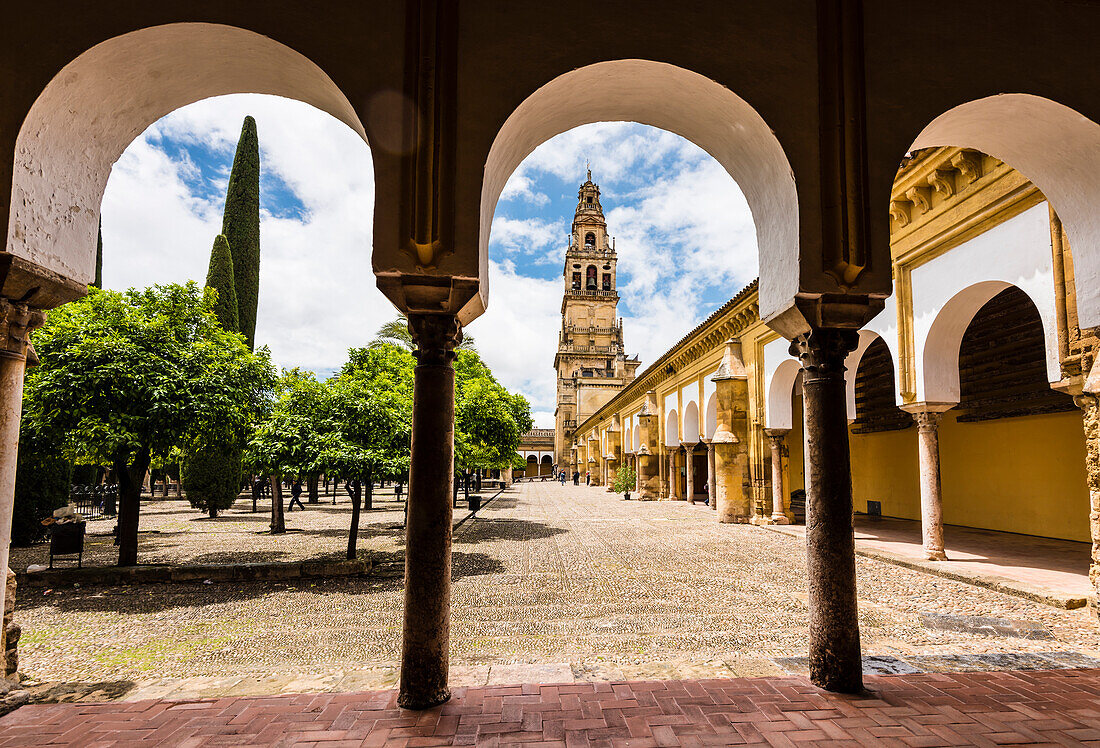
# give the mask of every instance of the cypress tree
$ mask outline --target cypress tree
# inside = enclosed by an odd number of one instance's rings
[[[260,247],[259,214],[259,156],[256,124],[253,117],[247,116],[244,120],[228,184],[224,209],[222,233],[227,239],[232,256],[233,272],[238,308],[238,329],[244,336],[249,346],[254,349],[259,280]]]
[[[97,248],[95,266],[95,278],[92,285],[97,288],[102,288],[102,267],[103,253],[102,230],[102,219],[100,219],[97,237]]]
[[[215,238],[210,257],[206,286],[217,291],[218,296],[214,309],[215,314],[225,331],[240,332],[238,302],[235,286],[233,260],[227,238],[222,234]]]

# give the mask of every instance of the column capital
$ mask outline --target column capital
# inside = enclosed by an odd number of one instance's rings
[[[933,432],[937,430],[943,414],[958,403],[940,402],[914,402],[899,407],[912,415],[920,432]]]
[[[451,314],[427,313],[413,313],[408,315],[408,327],[416,347],[413,353],[419,365],[438,365],[447,363],[455,358],[455,348],[462,342],[462,329],[457,317]]]
[[[763,431],[764,435],[770,440],[780,439],[784,439],[791,429],[786,428],[764,428]]]
[[[844,362],[850,352],[857,348],[859,336],[857,330],[844,328],[816,328],[795,338],[790,342],[789,354],[798,358],[802,366],[804,380],[827,379],[842,377],[845,370]]]
[[[44,311],[30,307],[24,303],[13,301],[0,297],[0,357],[21,360],[26,360],[30,332],[45,323],[46,315]]]

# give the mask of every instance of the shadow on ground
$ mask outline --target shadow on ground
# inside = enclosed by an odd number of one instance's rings
[[[568,532],[567,529],[529,520],[497,518],[490,517],[477,517],[477,521],[466,525],[456,540],[464,544],[498,540],[510,540],[521,541],[550,538]]]

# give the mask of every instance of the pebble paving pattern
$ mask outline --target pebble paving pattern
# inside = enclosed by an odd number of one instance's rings
[[[513,662],[568,668],[577,680],[700,678],[783,674],[773,658],[806,656],[805,548],[800,540],[752,526],[717,524],[713,510],[703,504],[625,501],[605,489],[541,483],[519,484],[501,495],[455,532],[451,677],[457,684],[484,685],[491,666],[503,674]],[[369,519],[359,544],[377,560],[376,573],[367,578],[254,584],[192,584],[55,590],[19,598],[17,616],[24,629],[21,669],[43,688],[59,684],[96,684],[94,697],[111,698],[158,679],[207,678],[204,695],[231,692],[277,693],[298,690],[351,690],[392,686],[399,656],[402,594],[400,512],[392,508]],[[902,657],[977,654],[991,652],[1073,652],[1100,657],[1100,634],[1088,610],[1068,611],[861,557],[857,559],[862,641],[865,654]],[[331,527],[274,539],[249,532],[225,532],[204,547],[199,532],[173,536],[174,552],[158,540],[143,540],[143,557],[249,557],[285,542],[281,558],[327,555],[343,547],[347,507],[343,514],[326,512]],[[926,628],[924,614],[985,616],[1034,622],[1054,636],[1043,640]],[[315,509],[289,515],[287,525],[300,527],[323,513]]]

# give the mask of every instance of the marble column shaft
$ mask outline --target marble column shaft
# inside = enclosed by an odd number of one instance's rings
[[[451,579],[452,508],[451,497],[454,444],[454,350],[463,337],[456,317],[443,314],[409,314],[409,326],[415,345],[414,391],[406,531],[404,615],[398,704],[404,708],[425,709],[448,700],[449,630]]]
[[[22,304],[0,299],[0,580],[6,580],[14,505],[14,493],[18,452],[19,431],[22,409],[23,389],[29,333],[45,321],[45,313]],[[5,609],[7,583],[0,583],[0,619]],[[0,621],[0,659],[6,651],[4,627]]]
[[[786,515],[786,489],[783,465],[784,453],[786,449],[785,438],[789,430],[785,429],[766,429],[765,434],[769,442],[771,457],[772,508],[771,521],[777,524],[788,524],[789,520]]]
[[[858,694],[863,688],[856,587],[852,492],[844,368],[844,359],[858,344],[858,332],[849,329],[820,328],[793,339],[791,353],[799,358],[802,366],[805,423],[807,432],[807,517],[806,534],[809,599],[809,651],[810,679],[815,685],[833,691]]]
[[[707,452],[708,474],[707,489],[709,505],[712,510],[717,510],[715,482],[716,471],[715,468],[715,451],[713,442],[707,442]]]
[[[944,545],[944,532],[943,528],[940,459],[938,440],[938,427],[943,413],[927,410],[917,410],[912,412],[918,428],[918,446],[923,552],[927,560],[947,560]]]
[[[689,444],[685,444],[685,475],[686,479],[685,498],[689,503],[694,504],[694,478],[693,451],[694,445]]]

